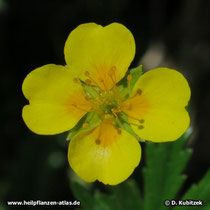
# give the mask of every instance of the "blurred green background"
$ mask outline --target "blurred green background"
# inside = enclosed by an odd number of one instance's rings
[[[210,155],[209,151],[210,145],[210,110],[210,30],[210,0],[141,0],[137,1],[131,0],[0,0],[0,45],[1,95],[1,130],[0,161],[0,210],[7,200],[75,200],[70,187],[72,174],[67,159],[68,142],[65,141],[67,133],[53,136],[40,136],[33,133],[27,128],[22,119],[21,114],[22,108],[27,102],[22,93],[21,89],[22,81],[29,72],[35,68],[50,63],[65,64],[63,50],[66,38],[71,31],[81,23],[92,22],[104,25],[114,22],[120,22],[129,28],[135,37],[136,45],[136,55],[131,67],[143,64],[144,71],[162,66],[176,69],[183,73],[188,80],[192,89],[192,97],[190,105],[191,123],[194,131],[187,145],[195,150],[184,173],[189,176],[179,194],[183,194],[190,185],[201,178],[210,166]],[[141,163],[132,176],[138,183],[140,189],[142,185],[141,168],[145,166],[144,144],[143,145],[143,155]],[[96,182],[92,187],[105,191],[104,186]],[[17,207],[4,206],[5,209],[16,209]],[[27,209],[33,208],[28,205]]]

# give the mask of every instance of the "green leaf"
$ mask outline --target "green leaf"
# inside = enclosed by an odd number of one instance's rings
[[[128,83],[127,76],[130,75],[132,76],[132,78],[130,82],[130,88],[128,92],[127,97],[125,99],[129,97],[130,95],[131,97],[132,91],[137,81],[142,74],[142,65],[141,65],[137,67],[129,70],[128,71],[125,76],[121,79],[117,85],[118,89],[119,87],[119,92],[121,96],[124,96],[126,93],[128,87]]]
[[[181,200],[202,200],[203,202],[203,206],[206,209],[210,210],[210,169],[205,175],[201,181],[197,184],[192,185],[188,191],[185,194],[182,198]],[[191,206],[190,209],[197,209],[200,207],[196,206]],[[183,209],[183,207],[181,206],[177,207],[176,206],[175,210]]]
[[[167,209],[169,208],[164,206],[164,201],[168,199],[169,200],[174,199],[184,181],[186,177],[181,174],[186,165],[191,155],[192,151],[188,149],[183,149],[184,145],[186,142],[191,132],[186,132],[181,138],[174,142],[160,143],[147,143],[146,148],[146,167],[143,171],[144,181],[144,210],[154,210],[152,209],[160,210]]]
[[[97,114],[94,112],[90,112],[88,113],[82,118],[80,120],[69,132],[66,140],[68,141],[72,139],[79,131],[85,130],[96,127],[98,125],[102,122],[101,121]],[[89,125],[85,127],[83,127],[84,122],[85,123],[88,123]]]

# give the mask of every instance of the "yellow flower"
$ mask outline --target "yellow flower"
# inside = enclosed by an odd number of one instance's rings
[[[83,124],[84,129],[78,132],[70,141],[68,156],[69,163],[78,176],[88,182],[92,182],[98,180],[106,184],[115,185],[127,179],[131,174],[140,161],[141,155],[141,148],[137,138],[118,126],[118,119],[122,113],[127,115],[129,124],[135,133],[141,138],[150,141],[157,142],[172,141],[177,139],[185,132],[189,125],[190,121],[188,113],[185,108],[190,98],[190,88],[185,78],[178,72],[174,70],[165,68],[160,68],[152,70],[142,75],[135,85],[130,98],[122,96],[116,84],[123,78],[127,70],[135,55],[135,41],[130,31],[123,25],[116,23],[103,27],[94,23],[90,23],[80,25],[74,30],[70,34],[66,42],[64,51],[67,67],[52,64],[46,65],[36,69],[27,75],[23,83],[22,89],[25,96],[31,103],[23,107],[23,118],[27,126],[34,132],[38,134],[51,135],[67,131],[73,128],[77,123],[86,113],[91,112],[96,113],[99,119],[99,125],[90,128],[87,122]],[[128,92],[133,78],[129,75],[127,78],[128,82]]]

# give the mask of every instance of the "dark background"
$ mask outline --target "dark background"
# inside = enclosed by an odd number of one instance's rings
[[[0,206],[7,200],[74,200],[70,187],[71,172],[67,159],[68,142],[65,141],[66,134],[51,136],[40,136],[33,133],[25,126],[21,116],[22,108],[27,102],[22,93],[21,89],[22,81],[29,72],[35,68],[50,63],[65,64],[63,50],[65,41],[69,33],[77,26],[82,23],[93,22],[104,25],[114,22],[120,22],[130,29],[136,39],[136,55],[131,67],[134,67],[143,62],[145,70],[162,66],[176,69],[183,73],[188,80],[192,89],[192,97],[190,105],[191,123],[194,131],[189,146],[195,150],[186,170],[188,177],[182,192],[193,182],[197,182],[210,166],[210,143],[209,139],[210,133],[210,79],[210,0],[141,0],[137,1],[125,0],[0,0],[0,43],[1,99],[0,106],[1,110],[0,157]],[[145,163],[143,158],[139,168]],[[137,177],[138,173],[134,173],[133,177]],[[9,208],[5,204],[5,210]]]

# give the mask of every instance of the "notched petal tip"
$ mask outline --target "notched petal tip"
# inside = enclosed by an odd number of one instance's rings
[[[84,92],[81,86],[73,82],[74,77],[70,71],[66,67],[52,64],[49,64],[38,68],[29,73],[26,77],[23,83],[22,88],[25,96],[29,101],[31,103],[23,108],[23,118],[25,122],[29,129],[38,134],[47,135],[51,135],[64,132],[71,129],[86,113],[90,109],[91,105],[89,101],[85,100]],[[72,106],[76,100],[77,106]]]
[[[69,146],[68,157],[69,162],[72,169],[76,172],[79,177],[88,182],[92,182],[97,180],[105,184],[112,185],[116,185],[124,181],[132,174],[134,170],[138,165],[140,161],[141,155],[141,148],[139,143],[136,138],[132,136],[126,132],[122,130],[121,134],[118,134],[117,130],[114,126],[106,124],[102,126],[101,131],[101,135],[98,139],[99,127],[89,131],[85,131],[81,132],[74,137],[71,141]],[[110,141],[106,142],[103,141]]]
[[[82,24],[72,31],[67,39],[64,50],[65,58],[66,62],[70,68],[74,71],[76,69],[75,73],[77,77],[78,77],[84,81],[86,78],[85,72],[89,72],[88,76],[90,75],[96,83],[102,89],[110,89],[113,87],[113,83],[109,76],[110,70],[114,65],[115,69],[116,81],[117,83],[125,74],[128,68],[134,57],[135,53],[135,42],[134,38],[132,34],[126,27],[121,24],[117,23],[113,23],[103,27],[99,25],[92,23],[88,23],[86,24]]]

